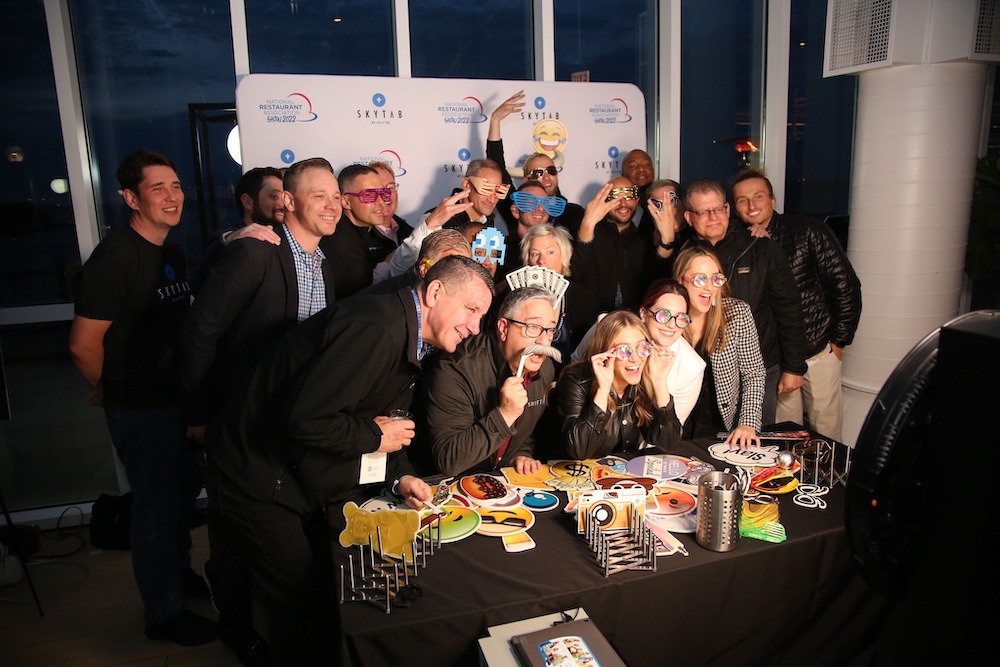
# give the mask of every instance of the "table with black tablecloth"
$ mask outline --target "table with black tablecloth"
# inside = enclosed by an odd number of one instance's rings
[[[779,545],[741,537],[737,549],[720,554],[699,547],[693,535],[678,535],[690,554],[657,558],[656,572],[627,571],[605,578],[570,516],[560,509],[536,514],[536,522],[529,532],[538,546],[526,552],[507,554],[499,538],[476,535],[441,548],[415,580],[424,593],[411,607],[386,613],[360,601],[341,606],[343,630],[349,652],[356,665],[477,665],[477,641],[489,626],[582,606],[631,667],[675,665],[737,665],[846,664],[869,652],[887,613],[888,603],[861,580],[850,553],[844,527],[844,486],[837,486],[828,494],[826,510],[798,508],[787,495],[781,498],[781,520],[789,539]],[[678,454],[710,460],[705,450],[684,442]]]

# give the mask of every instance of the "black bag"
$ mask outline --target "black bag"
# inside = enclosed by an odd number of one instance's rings
[[[93,503],[90,527],[90,541],[94,547],[102,549],[113,549],[128,550],[130,546],[130,532],[132,501],[132,492],[119,496],[103,494]]]

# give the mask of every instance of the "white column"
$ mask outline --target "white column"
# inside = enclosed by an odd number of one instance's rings
[[[863,313],[855,339],[845,352],[843,374],[845,393],[844,440],[853,445],[875,398],[891,371],[920,339],[958,314],[981,120],[988,67],[981,63],[958,62],[888,67],[859,74],[851,200],[848,255],[862,283]]]

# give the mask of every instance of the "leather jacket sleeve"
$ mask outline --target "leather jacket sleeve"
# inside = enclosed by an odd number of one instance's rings
[[[562,439],[568,455],[574,459],[584,459],[602,456],[609,453],[614,449],[616,441],[605,427],[610,419],[609,411],[599,409],[590,397],[590,391],[592,380],[582,367],[568,370],[559,381],[557,387],[557,409],[562,424],[561,429]]]

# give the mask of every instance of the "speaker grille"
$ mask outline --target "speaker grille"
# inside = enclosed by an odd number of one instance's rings
[[[985,56],[987,60],[995,60],[1000,59],[1000,13],[997,0],[980,0],[978,5],[975,37],[973,47],[973,56]]]
[[[893,0],[834,0],[829,3],[827,52],[826,56],[826,71],[831,75],[864,70],[875,66],[890,65],[890,38],[892,23]]]

